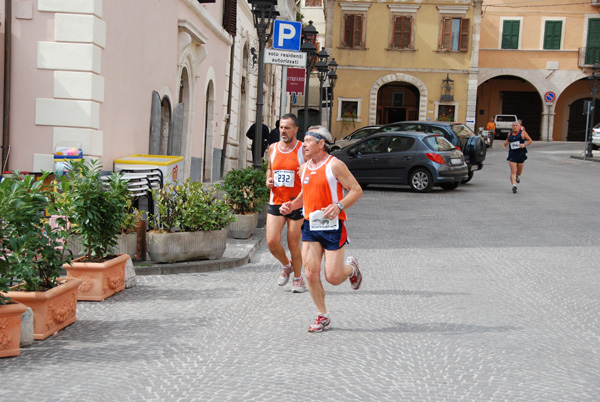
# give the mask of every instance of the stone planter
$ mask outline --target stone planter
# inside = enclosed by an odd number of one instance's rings
[[[7,292],[8,296],[14,301],[24,304],[32,309],[34,317],[34,340],[40,340],[45,339],[49,336],[71,324],[76,321],[77,291],[82,282],[79,278],[60,278],[61,285],[44,292],[14,291]]]
[[[19,303],[15,302],[0,306],[0,358],[7,357],[18,356],[20,352],[21,321],[23,313],[27,310],[27,306]]]
[[[228,227],[229,234],[236,239],[248,239],[252,235],[254,231],[257,226],[258,216],[258,212],[253,213],[244,215],[235,214],[236,218],[236,221],[230,224]]]
[[[257,228],[262,228],[266,226],[266,220],[268,212],[269,202],[265,203],[262,210],[258,213]]]
[[[124,235],[118,234],[116,236],[118,245],[111,251],[116,254],[127,254],[133,259],[135,255],[137,247],[137,235],[135,232],[131,232]],[[73,254],[73,258],[78,258],[84,255],[85,251],[82,244],[81,236],[77,235],[73,235],[68,238],[67,243],[68,248]]]
[[[227,239],[227,231],[224,229],[213,231],[180,232],[170,233],[163,233],[151,231],[147,233],[147,251],[152,261],[165,263],[169,263],[181,261],[189,261],[205,259],[216,259],[222,257],[226,247]]]
[[[124,289],[125,287],[125,268],[127,260],[130,258],[128,254],[122,254],[117,257],[101,263],[91,262],[82,262],[83,257],[73,260],[71,265],[65,263],[63,267],[67,272],[67,278],[77,278],[83,281],[77,295],[77,300],[86,301],[101,301]]]

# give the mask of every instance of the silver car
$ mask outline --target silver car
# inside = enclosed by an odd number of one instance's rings
[[[593,127],[592,136],[592,140],[591,140],[594,149],[600,149],[600,122]]]
[[[331,148],[331,152],[338,150],[354,143],[368,136],[372,133],[377,130],[382,126],[378,125],[371,125],[373,126],[368,126],[360,128],[352,133],[341,139],[335,141]]]

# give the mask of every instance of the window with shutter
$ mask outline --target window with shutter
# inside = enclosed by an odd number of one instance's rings
[[[363,15],[355,14],[347,14],[344,18],[344,47],[357,48],[363,46],[362,42],[363,32]]]
[[[305,7],[322,7],[322,0],[305,0]]]
[[[460,35],[459,44],[459,50],[462,51],[468,51],[469,39],[469,30],[470,20],[468,19],[464,19],[464,17],[461,21]]]
[[[544,42],[543,49],[550,50],[556,50],[560,49],[562,30],[562,21],[545,21]]]
[[[446,17],[442,19],[441,27],[440,50],[468,51],[469,35],[469,30],[470,20],[462,18],[454,18]]]
[[[412,48],[412,17],[408,16],[395,16],[394,19],[393,29],[392,48],[404,49],[408,49]]]
[[[223,7],[224,7],[223,18],[223,27],[227,32],[233,36],[236,36],[237,18],[237,0],[224,0]]]
[[[518,49],[519,40],[520,20],[505,20],[503,23],[502,40],[501,45],[501,49]]]

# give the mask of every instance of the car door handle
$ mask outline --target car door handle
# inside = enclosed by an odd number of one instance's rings
[[[376,162],[380,160],[377,158],[373,158],[369,161],[374,162]]]
[[[402,158],[404,159],[403,160],[407,161],[412,159],[412,157],[410,156],[406,156]]]

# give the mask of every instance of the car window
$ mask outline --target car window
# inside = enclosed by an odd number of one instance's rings
[[[344,139],[349,140],[356,140],[364,138],[369,135],[372,131],[373,130],[366,129],[365,130],[361,130],[344,138]]]
[[[465,125],[461,124],[454,124],[453,126],[452,124],[452,128],[457,137],[462,138],[468,138],[474,136],[475,134],[470,128]]]
[[[501,115],[497,115],[494,119],[498,122],[512,122],[516,121],[516,118],[513,116]]]
[[[391,137],[387,147],[387,152],[402,152],[410,150],[413,146],[415,142],[415,139],[411,137],[397,136],[393,136],[395,137]]]
[[[449,151],[454,149],[454,146],[448,141],[444,138],[440,136],[428,136],[423,139],[423,141],[427,146],[429,148],[433,151]]]
[[[383,152],[383,146],[387,138],[384,136],[380,136],[364,141],[357,145],[356,150],[358,155],[363,155],[370,154],[379,153]]]
[[[394,126],[389,126],[381,128],[381,132],[386,132],[401,131],[401,129],[399,125],[392,125]]]
[[[407,123],[402,126],[402,130],[400,131],[415,132],[427,132],[427,130],[423,125],[419,124]]]

